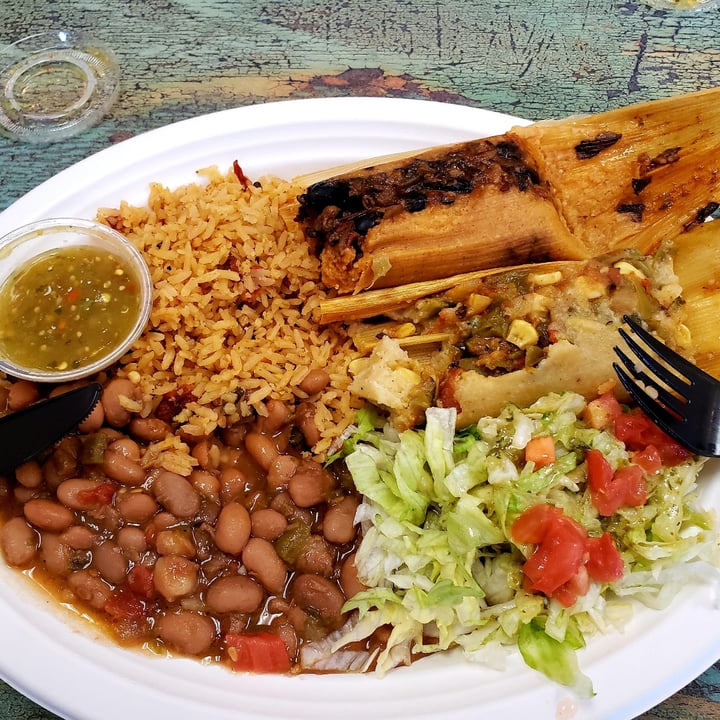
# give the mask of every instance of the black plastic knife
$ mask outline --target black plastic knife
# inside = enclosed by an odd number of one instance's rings
[[[22,409],[0,417],[0,473],[8,472],[38,455],[53,445],[72,430],[90,414],[99,401],[102,393],[102,386],[98,383],[92,383],[37,402]]]

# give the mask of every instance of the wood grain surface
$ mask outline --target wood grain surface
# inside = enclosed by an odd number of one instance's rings
[[[534,119],[597,111],[720,84],[719,10],[692,12],[657,10],[635,0],[547,0],[543,2],[443,0],[306,0],[253,2],[248,0],[0,0],[0,46],[46,29],[72,28],[86,30],[113,46],[122,68],[121,93],[110,113],[97,127],[54,145],[28,145],[0,137],[0,210],[49,177],[85,157],[122,140],[169,123],[221,109],[283,99],[356,95],[430,99],[486,108]],[[720,720],[720,663],[682,690],[641,717],[645,720]],[[56,717],[0,682],[0,720],[45,720]]]

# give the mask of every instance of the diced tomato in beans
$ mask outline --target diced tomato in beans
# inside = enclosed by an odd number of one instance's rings
[[[283,673],[289,671],[291,665],[289,656],[284,642],[279,636],[269,632],[260,632],[242,635],[238,634],[226,634],[225,643],[232,667],[235,671],[244,672],[267,673]]]
[[[127,582],[128,586],[133,592],[142,597],[150,599],[156,596],[153,577],[153,571],[149,568],[141,564],[137,564],[131,568],[128,573]]]
[[[87,505],[108,505],[112,500],[116,490],[116,486],[111,483],[102,483],[92,489],[82,490],[77,493],[78,500]]]
[[[104,610],[112,619],[117,621],[138,619],[146,617],[148,607],[141,597],[129,590],[125,589],[121,589],[112,595],[105,605]]]

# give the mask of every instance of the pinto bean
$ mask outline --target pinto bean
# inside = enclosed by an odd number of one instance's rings
[[[195,443],[190,454],[198,461],[200,468],[208,470],[214,470],[218,468],[220,463],[220,450],[218,446],[209,439],[204,438]]]
[[[140,447],[136,441],[129,437],[125,436],[121,436],[111,441],[109,447],[131,460],[138,461],[141,459],[141,452]]]
[[[158,512],[153,519],[153,526],[159,531],[167,529],[176,524],[178,520],[172,513],[166,512]]]
[[[40,392],[36,383],[25,380],[17,380],[8,388],[7,406],[9,411],[15,411],[24,408],[40,399]]]
[[[344,559],[341,566],[339,580],[340,586],[346,598],[349,599],[358,593],[368,588],[362,583],[358,577],[358,573],[355,564],[355,553],[352,553]]]
[[[101,401],[104,411],[106,422],[113,427],[122,427],[128,424],[133,414],[123,406],[121,398],[124,397],[130,400],[138,401],[141,397],[140,390],[133,382],[128,379],[122,378],[114,378],[105,387],[102,394]]]
[[[25,487],[33,489],[37,488],[42,484],[43,478],[42,469],[39,463],[35,460],[31,460],[21,465],[15,469],[15,476],[18,482]]]
[[[250,514],[244,506],[236,502],[232,502],[222,508],[217,520],[215,534],[215,542],[219,549],[231,555],[239,555],[245,547],[251,532],[251,521]]]
[[[238,423],[222,430],[222,440],[225,445],[234,448],[241,448],[245,437],[248,431],[249,427],[247,423]]]
[[[259,427],[264,434],[269,435],[273,435],[279,431],[290,422],[291,416],[291,412],[285,403],[276,399],[270,399],[265,406],[268,415],[260,418]]]
[[[102,403],[98,402],[88,416],[77,426],[82,434],[91,434],[100,430],[105,420],[105,414]]]
[[[296,412],[295,422],[303,435],[308,446],[312,447],[318,443],[320,439],[320,433],[315,422],[315,414],[316,410],[314,405],[308,402],[304,402],[299,405]]]
[[[39,546],[40,535],[21,517],[14,517],[6,522],[0,529],[0,548],[8,564],[12,566],[21,567],[28,565],[34,560]]]
[[[299,645],[299,641],[297,633],[291,622],[281,619],[272,624],[274,632],[283,640],[290,659],[297,656]]]
[[[135,523],[144,523],[153,517],[158,508],[158,506],[154,498],[144,491],[132,491],[117,494],[116,501],[116,506],[121,516],[126,522]]]
[[[249,573],[256,577],[269,592],[280,595],[284,587],[287,575],[287,567],[270,542],[261,538],[250,538],[245,547],[242,554],[242,562]]]
[[[206,603],[211,612],[226,613],[230,612],[245,613],[251,613],[259,608],[264,596],[262,588],[252,578],[242,575],[219,578],[212,583],[208,589],[206,597]]]
[[[190,528],[179,527],[161,530],[157,533],[155,541],[156,552],[160,555],[179,555],[190,558],[196,556],[196,549]]]
[[[305,508],[311,507],[327,500],[335,486],[335,481],[331,474],[315,461],[309,460],[303,460],[298,468],[288,482],[288,491],[293,501],[298,507]]]
[[[300,508],[295,504],[290,496],[288,492],[280,492],[272,498],[270,505],[271,508],[281,513],[290,522],[297,521],[309,526],[313,524],[313,515],[309,510]]]
[[[295,569],[301,572],[310,573],[329,577],[333,571],[335,556],[330,544],[321,536],[312,534],[304,544],[294,564]]]
[[[272,439],[267,436],[257,432],[249,432],[245,439],[245,446],[248,452],[258,465],[266,472],[278,455],[278,450]]]
[[[171,428],[169,424],[160,418],[149,417],[145,418],[139,417],[134,417],[129,424],[129,432],[135,437],[145,442],[154,442],[162,440],[171,432]]]
[[[192,594],[197,588],[198,584],[199,566],[194,562],[184,557],[177,555],[160,556],[156,561],[153,576],[155,589],[169,602],[173,602],[178,599]]]
[[[334,629],[338,628],[343,624],[342,607],[345,601],[345,597],[339,587],[329,579],[313,574],[302,574],[295,577],[292,582],[289,593],[290,598],[302,609],[319,616],[325,625]]]
[[[243,497],[249,482],[246,476],[240,469],[233,467],[225,467],[220,473],[219,479],[220,491],[220,497],[223,503],[227,503]]]
[[[48,499],[38,498],[27,501],[23,507],[23,512],[28,522],[41,530],[58,533],[64,531],[73,524],[75,517],[71,510],[56,502]]]
[[[358,499],[352,496],[345,496],[338,502],[330,505],[327,510],[323,519],[323,535],[330,542],[337,544],[342,544],[350,542],[354,539],[356,531],[354,521],[356,511],[359,503]]]
[[[135,486],[139,486],[146,480],[145,471],[137,460],[133,459],[114,447],[114,443],[105,450],[103,457],[103,470],[108,477],[124,485]]]
[[[285,530],[288,524],[287,519],[279,512],[270,508],[265,508],[254,511],[251,515],[252,536],[259,537],[271,541],[276,540]]]
[[[130,526],[125,526],[118,531],[116,535],[116,541],[118,545],[122,550],[124,556],[134,562],[138,562],[142,553],[147,550],[147,541],[145,532],[140,527]]]
[[[13,488],[13,495],[17,502],[23,504],[36,497],[37,497],[41,490],[32,488],[28,488],[21,485],[18,485]]]
[[[60,541],[72,548],[78,550],[89,550],[94,546],[97,535],[91,529],[83,525],[73,525],[63,532],[60,536]]]
[[[161,471],[153,481],[151,489],[153,494],[160,504],[179,518],[189,518],[194,516],[200,511],[200,497],[190,482],[181,475],[167,471]]]
[[[321,392],[330,383],[330,376],[324,369],[311,369],[300,383],[299,388],[304,392],[311,396]]]
[[[62,542],[58,535],[48,532],[41,532],[40,553],[42,561],[47,571],[52,574],[59,576],[66,576],[72,571],[71,562],[75,551],[68,545]]]
[[[125,581],[129,565],[121,547],[117,543],[108,540],[97,545],[93,552],[93,565],[105,580],[116,585],[123,584]]]
[[[102,579],[88,570],[83,569],[70,574],[67,579],[68,585],[77,597],[86,602],[96,609],[102,609],[106,604],[112,595],[112,590]]]
[[[216,503],[220,503],[220,481],[217,476],[212,473],[205,470],[193,470],[188,478],[190,482],[199,494],[203,497]]]
[[[81,449],[81,442],[79,436],[66,436],[56,446],[53,453],[43,468],[44,476],[50,489],[55,489],[59,483],[66,479],[77,476],[81,468],[79,457]]]
[[[216,628],[214,622],[208,617],[192,611],[183,610],[167,614],[158,619],[155,626],[155,631],[158,638],[170,648],[182,653],[190,655],[202,655],[209,650],[216,637]]]
[[[300,464],[300,460],[294,456],[288,455],[279,455],[270,465],[267,472],[267,486],[276,492],[283,488],[287,487],[288,482],[297,470]]]
[[[73,510],[82,511],[89,511],[101,504],[99,500],[99,490],[104,484],[98,481],[87,479],[77,478],[73,478],[64,481],[59,485],[56,491],[57,498],[64,506]]]

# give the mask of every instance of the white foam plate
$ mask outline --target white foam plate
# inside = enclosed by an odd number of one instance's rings
[[[592,678],[597,696],[582,701],[525,666],[515,653],[502,672],[465,662],[456,654],[431,657],[380,679],[373,676],[247,676],[190,660],[161,658],[117,647],[57,609],[54,601],[31,589],[22,576],[0,564],[0,676],[35,701],[63,717],[74,720],[124,720],[135,717],[169,720],[194,717],[208,720],[354,718],[519,718],[576,720],[632,718],[673,694],[720,658],[720,609],[714,581],[689,587],[663,612],[640,608],[625,632],[596,636],[579,655],[582,668]],[[214,164],[226,170],[236,159],[251,179],[268,172],[287,177],[369,157],[500,133],[522,120],[484,110],[423,101],[387,99],[341,98],[281,102],[228,110],[177,123],[118,144],[80,162],[37,187],[0,214],[0,235],[29,221],[55,216],[93,217],[100,206],[114,207],[123,199],[138,205],[147,200],[149,182],[162,182],[172,187],[196,180],[196,170]],[[720,508],[720,480],[715,463],[703,473],[701,500],[705,507]]]

